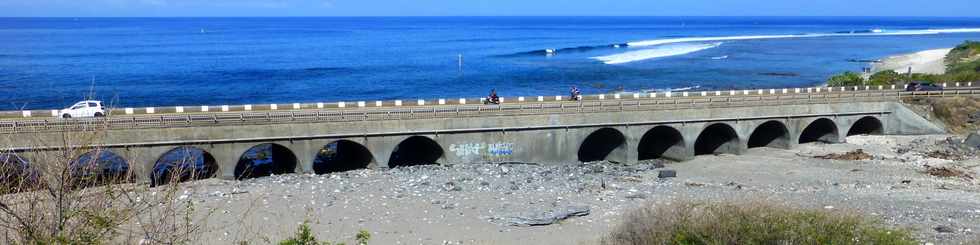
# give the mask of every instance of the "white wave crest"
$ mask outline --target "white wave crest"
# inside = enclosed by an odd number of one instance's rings
[[[698,44],[672,45],[651,48],[604,56],[594,57],[592,58],[607,64],[620,64],[657,58],[673,56],[687,54],[720,46],[723,43]]]
[[[733,41],[740,40],[782,39],[791,38],[835,37],[844,36],[884,36],[907,35],[931,35],[949,33],[975,33],[980,32],[980,28],[962,28],[958,29],[937,29],[915,30],[899,30],[893,31],[877,29],[867,33],[834,33],[812,34],[780,35],[758,35],[736,36],[706,37],[698,37],[676,38],[649,40],[632,42],[626,43],[631,47],[636,47],[653,46],[678,43],[701,42]]]
[[[700,85],[696,85],[694,86],[685,87],[677,88],[655,89],[650,89],[640,90],[644,93],[663,92],[674,92],[687,91],[699,89],[702,87]]]

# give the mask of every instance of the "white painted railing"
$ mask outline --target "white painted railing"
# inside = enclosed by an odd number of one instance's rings
[[[680,91],[679,96],[674,92],[670,91],[658,92],[632,92],[605,94],[587,95],[579,96],[579,100],[611,100],[667,98],[678,97],[682,98],[688,97],[751,96],[773,96],[795,94],[833,93],[871,91],[891,91],[900,90],[904,91],[907,85],[880,86],[822,87],[756,89],[730,90],[726,92],[720,90],[710,91]],[[201,113],[215,111],[211,105],[193,106],[155,107],[117,109],[109,114],[115,115],[168,114]],[[343,102],[327,103],[323,102],[311,103],[290,103],[287,110],[297,110],[343,108],[355,105],[359,108],[369,107],[367,101],[358,101],[353,103]],[[220,108],[220,112],[275,111],[282,109],[278,104],[258,105],[247,104],[238,106],[224,105],[213,107]],[[481,104],[485,102],[485,98],[470,100],[466,98],[460,98],[456,100],[439,99],[433,100],[418,99],[412,106],[430,106],[465,105],[470,101],[479,101]],[[25,111],[0,112],[0,118],[31,118],[47,114],[46,111],[36,110],[23,110]],[[558,95],[553,97],[537,96],[535,102],[559,102],[571,97]],[[382,101],[374,101],[373,107],[386,107],[386,105],[396,107],[408,106],[401,100],[396,100],[389,103]],[[966,83],[940,84],[947,89],[965,89],[972,88],[973,82]],[[531,103],[523,96],[515,98],[516,103]],[[50,115],[54,117],[60,116],[58,110],[51,110]],[[509,100],[505,97],[500,97],[501,104]]]

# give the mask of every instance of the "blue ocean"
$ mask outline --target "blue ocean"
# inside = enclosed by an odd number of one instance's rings
[[[0,18],[0,98],[2,110],[62,108],[87,97],[105,100],[118,107],[354,101],[361,100],[482,97],[495,88],[501,96],[564,95],[572,85],[580,87],[585,94],[618,91],[703,90],[813,86],[822,84],[830,75],[845,71],[860,71],[869,64],[862,62],[920,50],[951,47],[966,40],[980,40],[980,18],[771,17],[340,17],[336,18]]]

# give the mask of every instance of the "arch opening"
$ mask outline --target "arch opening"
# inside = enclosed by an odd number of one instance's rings
[[[33,189],[38,187],[39,176],[38,172],[31,168],[29,161],[13,153],[0,153],[0,195],[19,192],[24,190]]]
[[[848,131],[847,136],[860,135],[879,135],[883,134],[883,127],[882,122],[878,119],[872,116],[868,116],[860,119],[854,123]]]
[[[98,149],[84,153],[71,162],[70,175],[72,178],[75,186],[83,187],[124,182],[130,180],[130,170],[129,163],[123,158],[117,154],[106,149]]]
[[[321,148],[317,153],[313,162],[313,169],[316,174],[322,174],[338,172],[344,172],[354,170],[367,168],[374,160],[373,156],[369,150],[361,144],[347,140],[340,140],[328,144]]]
[[[437,161],[445,155],[442,147],[436,142],[428,137],[420,136],[412,136],[397,145],[391,155],[389,161],[389,168],[423,165],[429,165],[438,164]]]
[[[832,120],[825,118],[820,118],[810,123],[803,131],[800,136],[799,141],[800,144],[812,143],[814,142],[833,143],[838,142],[839,139],[836,124]]]
[[[235,174],[237,180],[269,176],[274,174],[278,175],[290,173],[294,173],[295,169],[298,164],[298,160],[291,150],[279,144],[268,143],[255,146],[243,153],[236,165]]]
[[[698,137],[695,143],[695,155],[701,155],[723,153],[730,153],[734,154],[738,153],[738,137],[736,131],[728,125],[723,123],[716,123],[705,128]]]
[[[218,166],[214,157],[208,152],[202,149],[195,147],[177,147],[161,155],[155,163],[150,178],[151,182],[151,186],[164,185],[175,181],[180,182],[211,178],[217,173]]]
[[[750,136],[748,142],[748,148],[768,147],[775,148],[789,148],[790,136],[787,127],[782,123],[778,121],[768,121],[756,127],[756,128]]]
[[[681,160],[685,146],[682,134],[677,130],[668,126],[658,126],[644,133],[638,146],[638,160],[647,160],[665,158],[673,160]]]
[[[581,144],[578,151],[578,160],[581,162],[590,162],[606,160],[609,155],[615,150],[624,146],[626,142],[625,136],[617,130],[612,128],[602,128],[590,134]]]

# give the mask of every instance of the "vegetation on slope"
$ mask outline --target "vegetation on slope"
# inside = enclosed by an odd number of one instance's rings
[[[830,211],[801,209],[757,203],[729,204],[682,203],[664,206],[643,208],[628,214],[617,228],[601,242],[605,244],[798,244],[917,244],[908,231],[888,228],[875,221],[856,215]]]
[[[973,82],[980,81],[980,42],[972,41],[966,41],[950,51],[944,59],[947,65],[945,73],[940,75],[915,73],[911,74],[911,77],[891,70],[883,71],[871,75],[869,79],[864,79],[859,73],[851,72],[846,72],[833,76],[827,80],[828,86],[888,85],[895,84],[902,84],[912,81],[931,83],[958,82]]]

